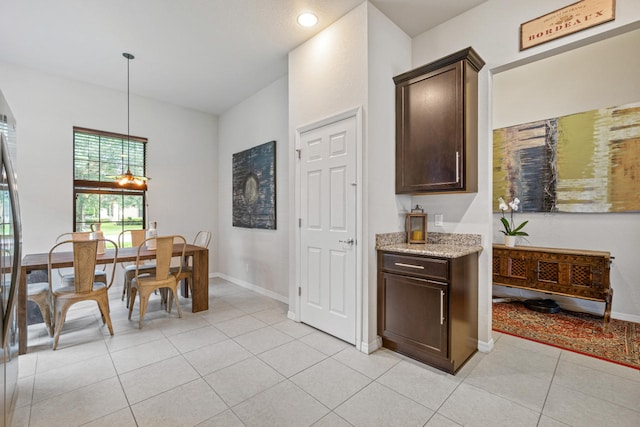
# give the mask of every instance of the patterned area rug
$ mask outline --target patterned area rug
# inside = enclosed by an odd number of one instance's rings
[[[493,304],[493,329],[499,332],[517,336],[557,347],[591,356],[634,368],[640,370],[640,324],[612,319],[606,331],[603,331],[603,318],[589,314],[572,312],[564,310],[554,314],[540,313],[526,308],[522,302],[498,302]]]

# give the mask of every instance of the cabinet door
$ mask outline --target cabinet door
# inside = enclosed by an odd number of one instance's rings
[[[448,357],[447,311],[448,303],[448,289],[446,284],[424,279],[421,279],[389,273],[383,273],[380,294],[379,333],[384,340],[389,340],[398,351],[418,357],[420,353],[429,353],[438,355],[444,358]]]
[[[463,83],[462,61],[460,61],[396,86],[396,193],[442,192],[463,189],[464,142]]]
[[[531,254],[532,274],[531,286],[537,289],[551,291],[556,293],[573,295],[585,298],[604,299],[608,296],[609,283],[607,279],[609,275],[608,268],[608,260],[602,257],[586,256],[567,254],[553,254],[541,252]]]
[[[502,250],[493,248],[493,282],[497,284],[518,287],[530,287],[530,261],[529,263],[530,256],[529,252],[506,249]]]

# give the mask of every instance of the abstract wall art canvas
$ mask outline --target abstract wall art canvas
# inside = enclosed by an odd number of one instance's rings
[[[583,213],[640,212],[640,102],[616,107],[605,108],[493,130],[493,189],[494,211],[498,211],[497,197],[503,196],[507,199],[520,198],[522,210],[526,212],[579,212]]]
[[[247,228],[276,229],[276,177],[275,173],[276,163],[276,141],[272,141],[232,155],[233,189],[233,201],[232,205],[233,217],[233,226]]]

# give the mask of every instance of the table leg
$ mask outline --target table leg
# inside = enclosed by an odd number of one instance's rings
[[[190,279],[183,279],[180,284],[181,289],[181,293],[184,298],[188,298],[189,296],[189,291],[188,280]],[[182,262],[183,262],[183,268],[189,265],[188,260],[189,262],[189,257],[185,257]]]
[[[192,310],[194,312],[204,311],[208,310],[208,250],[205,249],[194,252],[193,257]]]
[[[17,314],[19,355],[26,354],[28,338],[27,319],[27,272],[25,267],[21,267],[20,279],[19,284],[18,291]]]

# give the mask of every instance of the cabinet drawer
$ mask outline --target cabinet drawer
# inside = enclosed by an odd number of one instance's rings
[[[383,254],[382,270],[415,276],[434,278],[449,281],[449,261],[445,259],[432,258],[393,254]]]

